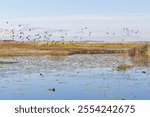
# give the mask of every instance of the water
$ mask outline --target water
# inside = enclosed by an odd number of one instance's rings
[[[4,65],[0,65],[0,98],[5,100],[10,99],[16,100],[17,99],[41,99],[48,100],[59,99],[64,100],[83,99],[109,100],[113,100],[132,99],[130,100],[144,99],[142,100],[150,99],[150,66],[138,66],[134,65],[134,67],[125,71],[117,71],[116,66],[123,63],[130,64],[134,64],[130,57],[125,57],[120,55],[114,54],[103,54],[91,55],[82,55],[75,55],[58,57],[42,56],[44,57],[39,56],[35,56],[26,57],[22,56],[18,57],[1,57],[0,61],[10,61],[18,63]],[[147,73],[143,73],[144,70]],[[54,91],[50,89],[56,89]]]

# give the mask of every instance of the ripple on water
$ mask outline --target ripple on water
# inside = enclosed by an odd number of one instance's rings
[[[113,54],[94,54],[92,55],[86,54],[82,55],[74,55],[62,57],[36,56],[26,57],[28,56],[10,57],[0,57],[0,61],[13,61],[18,63],[5,65],[0,67],[0,86],[2,86],[0,90],[0,94],[0,99],[5,99],[5,97],[9,98],[13,97],[13,99],[136,99],[150,99],[149,91],[150,79],[150,73],[148,67],[135,67],[126,71],[119,71],[115,70],[116,66],[123,63],[132,64],[132,63],[129,57],[124,57],[119,55]],[[53,88],[57,89],[57,91],[51,93],[51,90],[47,90]],[[146,72],[144,75],[141,70],[145,70]],[[7,88],[2,88],[6,86],[10,86]]]

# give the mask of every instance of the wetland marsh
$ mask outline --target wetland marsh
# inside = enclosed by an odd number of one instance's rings
[[[32,99],[35,100],[37,99],[42,100],[73,100],[84,99],[102,100],[125,100],[150,99],[150,68],[149,61],[145,61],[145,58],[143,63],[132,57],[125,54],[115,53],[91,54],[87,54],[77,53],[69,55],[54,55],[48,54],[40,55],[30,54],[31,55],[3,56],[1,54],[0,60],[3,64],[0,64],[0,98],[5,100],[10,99],[17,100],[15,99],[24,100]],[[132,65],[134,67],[124,70],[117,70],[117,66],[122,64]]]

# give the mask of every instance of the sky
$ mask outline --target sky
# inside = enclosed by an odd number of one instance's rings
[[[4,21],[11,21],[12,24],[23,23],[38,27],[48,27],[54,30],[57,28],[64,28],[71,31],[76,30],[75,32],[82,27],[88,26],[89,27],[89,31],[91,30],[97,32],[97,35],[95,32],[95,38],[100,38],[98,37],[104,38],[105,36],[104,34],[100,34],[100,31],[104,32],[108,31],[113,32],[115,31],[120,34],[116,39],[116,40],[122,36],[122,29],[123,27],[127,27],[131,29],[140,30],[140,34],[139,37],[143,40],[149,40],[150,36],[149,37],[150,31],[150,0],[0,0],[0,24],[2,27]],[[137,36],[136,37],[134,40],[136,40]],[[131,36],[130,38],[127,40],[130,40]]]
[[[149,4],[150,6],[150,1],[148,0],[0,0],[0,17],[3,18],[18,18],[22,17],[23,18],[34,17],[38,17],[57,16],[65,16],[84,15],[108,15],[106,14],[113,15],[125,15],[129,14],[144,15],[149,15],[150,13],[150,9]]]

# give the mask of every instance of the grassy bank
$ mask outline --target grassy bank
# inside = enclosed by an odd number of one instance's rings
[[[64,56],[72,54],[97,54],[102,53],[100,54],[105,54],[110,53],[108,54],[115,53],[129,53],[129,51],[133,48],[139,47],[143,47],[145,45],[149,43],[147,42],[59,42],[61,41],[53,42],[26,42],[8,41],[0,41],[0,56],[18,56],[41,55],[60,56]]]

